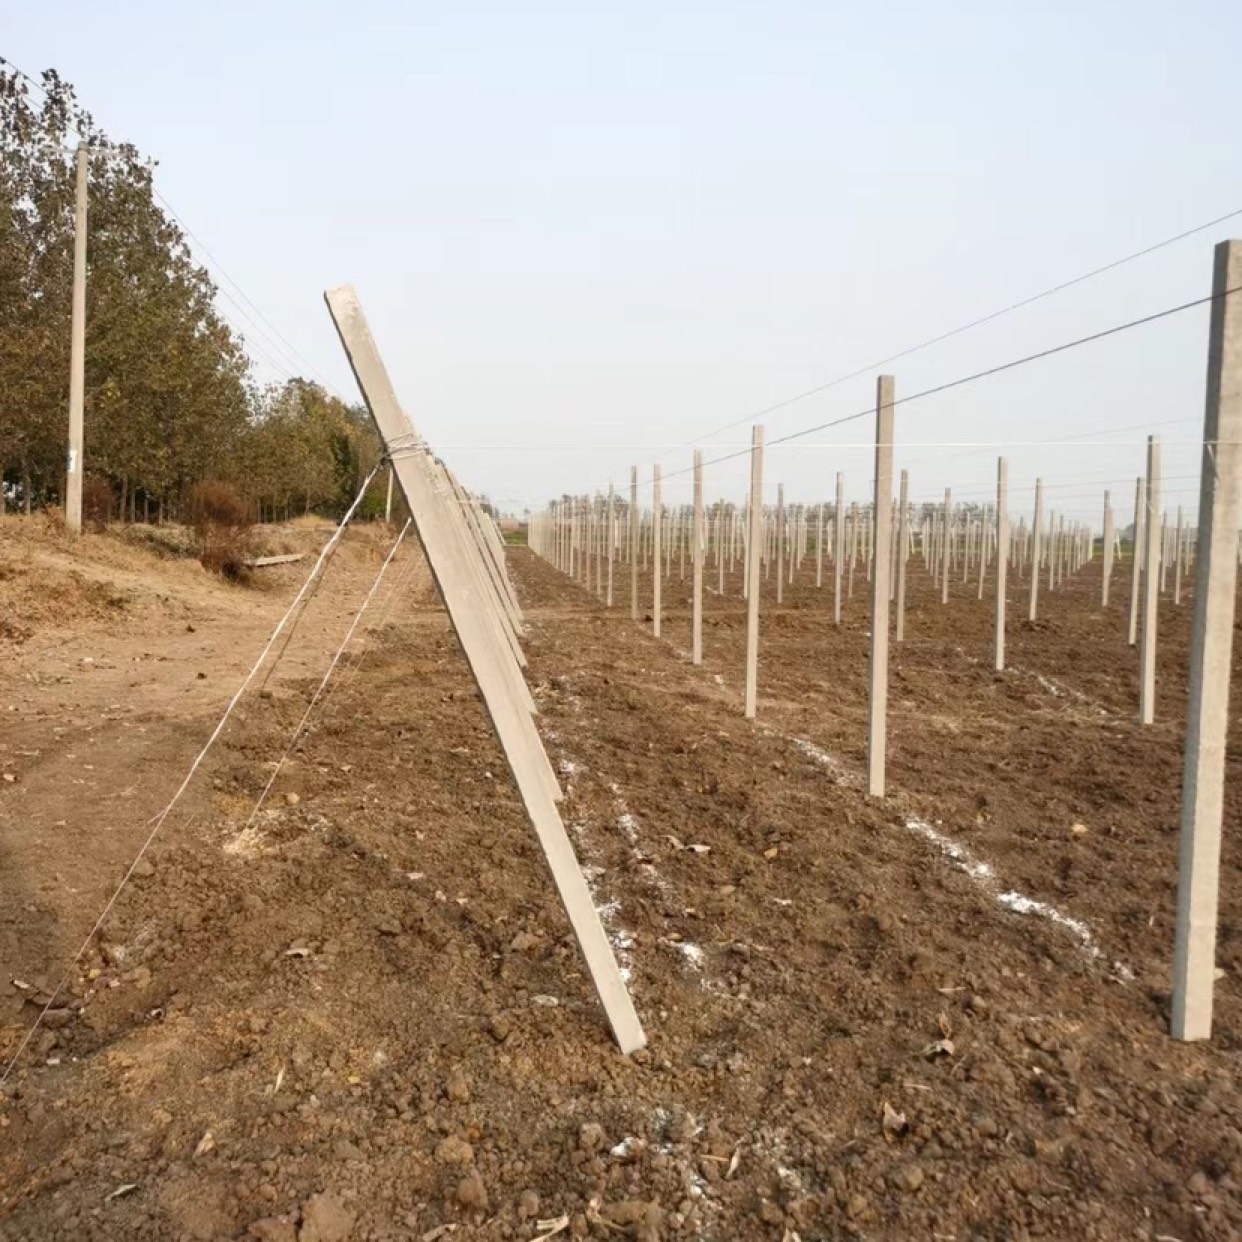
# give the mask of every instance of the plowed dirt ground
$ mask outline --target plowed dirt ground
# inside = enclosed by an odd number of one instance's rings
[[[633,990],[651,1047],[631,1060],[617,1055],[515,790],[416,548],[403,546],[366,619],[374,624],[251,823],[252,809],[385,553],[389,531],[351,530],[264,692],[248,696],[6,1083],[0,1101],[0,1239],[533,1239],[568,1218],[561,1238],[1226,1239],[1242,1234],[1238,861],[1226,842],[1215,1040],[1182,1046],[1166,1036],[1189,604],[1162,604],[1159,721],[1137,726],[1135,652],[1125,644],[1125,565],[1102,615],[1096,562],[1045,598],[1039,623],[1020,622],[1026,583],[1014,578],[1009,672],[990,671],[991,608],[958,583],[946,608],[914,569],[906,643],[893,649],[889,799],[864,798],[867,591],[860,575],[839,631],[808,561],[779,610],[765,585],[759,721],[741,719],[744,618],[735,576],[708,602],[705,666],[690,666],[687,586],[674,571],[661,641],[521,548],[509,555],[530,626],[526,647],[542,732],[566,790],[563,812]],[[101,536],[73,550],[47,545],[0,523],[0,585],[28,609],[0,659],[0,1053],[12,1055],[298,585],[305,565],[242,589]],[[119,603],[82,602],[67,573],[103,580]],[[1238,748],[1230,747],[1227,825],[1238,822]],[[64,592],[63,616],[29,609],[44,589]]]

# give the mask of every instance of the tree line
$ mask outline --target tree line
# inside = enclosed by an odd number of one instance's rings
[[[56,71],[46,70],[36,92],[20,74],[0,64],[0,510],[50,508],[62,504],[67,446],[75,184],[73,148],[80,136],[89,146],[88,260],[84,414],[86,484],[98,505],[101,494],[112,518],[159,520],[182,517],[192,487],[206,480],[230,485],[266,521],[309,511],[339,512],[379,455],[379,442],[363,407],[347,404],[303,377],[267,387],[255,383],[243,340],[216,309],[214,282],[190,252],[184,233],[153,195],[154,160],[103,132]]]

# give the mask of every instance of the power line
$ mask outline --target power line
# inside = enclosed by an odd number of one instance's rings
[[[898,399],[892,403],[894,408],[931,396],[941,394],[1031,363],[1049,358],[1087,344],[1093,343],[1210,303],[1238,292],[1240,287],[1235,287],[1218,294],[1211,294],[1020,357],[931,387]],[[846,424],[874,414],[874,407],[870,406],[855,413],[778,437],[765,445],[765,449],[796,440],[812,434]],[[704,466],[717,464],[745,455],[750,449],[741,449],[705,462]],[[669,473],[663,477],[669,479],[692,472],[694,467],[686,467]]]
[[[757,420],[813,396],[821,394],[849,381],[939,344],[1139,259],[1242,215],[1240,207],[1182,232],[982,316],[962,325],[824,383],[816,386],[717,428],[699,439],[706,440],[717,434]],[[677,448],[688,447],[697,441],[688,441]]]

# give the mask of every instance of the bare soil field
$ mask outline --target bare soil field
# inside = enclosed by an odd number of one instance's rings
[[[991,609],[960,584],[946,609],[914,569],[905,643],[893,649],[888,800],[864,798],[867,587],[860,574],[840,630],[806,566],[780,609],[765,595],[758,722],[741,719],[744,618],[735,578],[708,604],[703,668],[689,665],[688,580],[668,583],[664,640],[612,610],[521,548],[509,557],[531,628],[526,643],[542,732],[567,794],[562,810],[631,984],[651,1047],[628,1060],[616,1052],[499,749],[416,548],[403,546],[369,613],[376,631],[325,702],[252,823],[252,810],[392,539],[384,528],[350,530],[271,678],[242,704],[0,1093],[0,1239],[66,1239],[623,1239],[1228,1239],[1242,1234],[1238,858],[1226,844],[1215,1040],[1186,1046],[1166,1037],[1189,603],[1162,605],[1158,723],[1137,726],[1136,653],[1126,645],[1124,573],[1101,617],[1097,563],[1043,599],[1041,621],[1028,626],[1015,579],[1009,672],[990,671]],[[297,564],[247,587],[219,584],[191,562],[103,535],[74,547],[11,518],[0,524],[0,999],[0,1054],[12,1056],[307,571]],[[1232,746],[1227,824],[1237,823],[1239,762]],[[285,531],[289,547],[318,547],[324,533]]]

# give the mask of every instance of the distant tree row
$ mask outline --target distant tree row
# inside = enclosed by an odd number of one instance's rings
[[[0,67],[0,507],[41,508],[62,504],[67,443],[75,182],[72,151],[79,134],[89,142],[89,226],[85,376],[85,453],[87,477],[97,496],[102,485],[115,519],[180,517],[192,486],[207,479],[231,484],[268,521],[308,511],[340,511],[378,455],[378,441],[366,415],[303,378],[267,388],[255,385],[243,342],[215,308],[215,284],[193,258],[182,232],[152,197],[153,162],[128,143],[111,141],[79,104],[72,87],[49,69],[37,95],[18,74]]]

